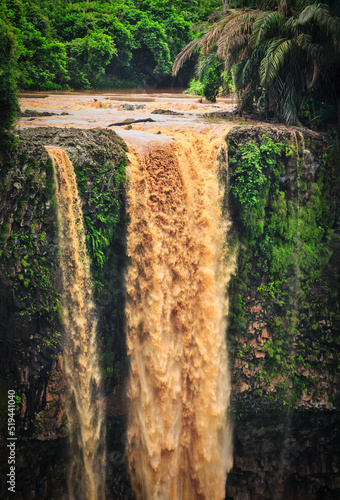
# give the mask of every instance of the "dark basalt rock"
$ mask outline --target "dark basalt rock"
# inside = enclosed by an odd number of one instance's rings
[[[58,245],[56,212],[53,197],[53,175],[50,158],[44,146],[53,145],[65,149],[74,165],[80,168],[95,169],[102,165],[119,165],[125,157],[126,145],[113,131],[45,128],[20,130],[18,147],[11,154],[9,160],[1,164],[0,175],[1,186],[0,195],[1,254],[0,259],[0,386],[5,397],[6,388],[17,390],[21,400],[17,416],[21,436],[38,437],[42,439],[51,439],[65,435],[65,418],[63,409],[65,398],[65,384],[63,380],[60,336],[62,331],[58,313],[61,285],[61,278],[58,263]],[[110,181],[103,176],[102,182]],[[96,211],[94,206],[88,213]]]
[[[151,114],[168,115],[180,116],[184,116],[184,113],[177,112],[172,110],[161,109],[157,109],[153,111],[152,110]]]
[[[21,112],[21,116],[24,117],[37,117],[52,116],[56,116],[60,115],[58,113],[48,112],[41,112],[34,110],[29,110],[27,109],[23,112]],[[68,115],[68,113],[63,113],[66,115]]]

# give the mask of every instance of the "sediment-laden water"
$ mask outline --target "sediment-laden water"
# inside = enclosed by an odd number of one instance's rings
[[[138,499],[187,500],[203,499],[222,500],[225,496],[226,476],[232,465],[232,445],[227,414],[230,390],[225,333],[226,329],[225,316],[227,310],[226,287],[235,262],[227,262],[225,244],[228,225],[222,214],[222,193],[219,186],[215,156],[219,139],[212,140],[211,133],[200,134],[188,131],[171,133],[175,140],[170,144],[159,146],[144,154],[130,153],[130,172],[128,192],[128,211],[130,219],[127,244],[130,261],[127,273],[127,335],[130,364],[129,396],[130,404],[127,451],[132,485]]]
[[[68,481],[69,497],[73,500],[102,500],[105,496],[105,443],[103,401],[100,388],[101,380],[96,345],[96,329],[95,310],[92,295],[90,270],[85,241],[85,234],[81,204],[77,189],[76,179],[73,167],[65,151],[54,147],[46,148],[52,159],[55,172],[60,260],[63,281],[62,310],[65,339],[63,355],[64,370],[68,388],[67,413],[70,441],[70,451]]]

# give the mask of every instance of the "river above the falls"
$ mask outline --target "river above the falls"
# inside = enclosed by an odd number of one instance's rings
[[[17,123],[18,128],[51,127],[65,128],[100,129],[110,127],[128,142],[138,149],[143,149],[144,146],[172,141],[171,137],[166,134],[166,129],[180,130],[193,128],[196,132],[212,130],[218,134],[232,124],[208,115],[212,113],[229,113],[236,109],[236,99],[232,96],[217,99],[216,103],[209,103],[199,96],[187,95],[168,91],[154,93],[135,91],[134,93],[119,91],[120,92],[76,93],[45,93],[33,92],[20,94],[20,107],[23,115]],[[151,120],[146,122],[128,123],[136,120]],[[126,122],[126,125],[111,126],[112,124]],[[37,113],[51,113],[51,116],[42,116]],[[38,116],[33,116],[33,111]]]

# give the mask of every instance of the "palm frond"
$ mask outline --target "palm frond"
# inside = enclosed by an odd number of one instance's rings
[[[290,17],[290,18],[286,20],[286,21],[282,27],[282,31],[288,39],[295,35],[298,31],[298,20],[294,17]]]
[[[218,19],[227,18],[232,18],[244,13],[253,12],[251,9],[227,9],[223,11],[219,11],[215,12],[209,17],[208,22],[214,22]]]
[[[260,13],[260,11],[248,11],[246,10],[242,11],[230,10],[225,13],[222,19],[213,25],[202,41],[202,47],[204,52],[208,52],[218,41],[221,47],[221,40],[225,41],[227,46],[231,38],[240,34],[250,33],[255,19]]]
[[[195,23],[191,26],[191,30],[195,32],[200,32],[198,31],[205,32],[209,29],[209,24],[206,22],[197,22],[199,23]]]
[[[316,43],[312,43],[312,36],[301,32],[296,39],[297,45],[301,50],[305,51],[307,56],[306,61],[308,63],[308,67],[306,64],[306,80],[307,88],[309,89],[313,88],[316,82],[318,76],[320,72],[322,61],[324,57],[324,49],[321,45]]]
[[[243,59],[240,63],[236,65],[235,70],[235,81],[236,87],[240,89],[244,89],[249,83],[258,81],[257,77],[258,73],[257,69],[261,61],[266,50],[266,45],[259,47],[259,49],[253,50],[247,58]]]
[[[223,33],[219,40],[217,42],[217,57],[224,59],[230,56],[231,58],[235,55],[237,56],[239,51],[244,47],[249,44],[250,32],[245,25],[245,29],[241,29],[237,28]]]
[[[214,13],[208,21],[218,20],[209,27],[202,37],[191,42],[178,54],[173,66],[173,75],[176,75],[186,60],[190,58],[195,49],[200,48],[205,55],[217,49],[216,56],[222,59],[231,60],[229,55],[230,51],[241,50],[247,44],[249,44],[249,39],[254,21],[263,11],[246,9],[241,10],[233,9],[228,9],[224,12]]]
[[[298,18],[299,25],[306,26],[310,22],[315,22],[318,26],[323,28],[328,36],[330,34],[336,38],[338,38],[340,34],[340,18],[336,16],[331,16],[327,5],[320,3],[313,3],[315,4],[308,5],[301,13]]]
[[[183,65],[191,56],[195,49],[199,46],[201,42],[201,38],[198,38],[198,39],[191,41],[177,56],[172,69],[172,73],[175,77],[176,76],[178,72]]]
[[[300,14],[298,18],[298,20],[299,24],[304,25],[311,21],[312,19],[316,19],[318,21],[322,21],[322,20],[325,16],[329,15],[329,10],[328,8],[325,4],[315,3],[307,6],[306,7]]]
[[[308,50],[308,48],[311,44],[312,37],[311,36],[311,35],[303,33],[301,33],[296,37],[297,45],[303,50]]]
[[[271,42],[267,50],[267,52],[261,63],[260,67],[261,85],[267,86],[277,77],[282,67],[283,67],[293,51],[295,44],[292,40],[282,39],[276,39]]]
[[[251,36],[250,40],[252,48],[257,48],[262,43],[265,38],[273,29],[277,29],[284,22],[284,18],[280,11],[270,12],[264,12],[255,19]]]
[[[200,54],[195,71],[195,73],[198,79],[202,81],[207,71],[212,64],[216,59],[216,53],[212,52],[208,53],[210,54]]]
[[[209,31],[202,37],[202,48],[203,52],[208,53],[211,49],[215,45],[217,40],[221,37],[225,28],[225,24],[228,24],[224,21],[219,21],[221,22],[217,23],[211,27]]]
[[[282,96],[283,108],[282,110],[285,123],[289,125],[302,125],[298,119],[298,98],[295,79],[293,74],[290,72],[285,75],[283,86]]]
[[[218,19],[224,16],[225,14],[225,12],[223,11],[216,11],[208,18],[208,22],[214,22]]]

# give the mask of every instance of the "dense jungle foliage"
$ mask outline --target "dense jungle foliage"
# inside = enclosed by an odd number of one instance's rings
[[[171,68],[177,54],[193,37],[191,25],[206,18],[212,11],[220,6],[220,0],[193,1],[181,0],[174,2],[170,0],[97,0],[93,1],[37,0],[3,0],[0,6],[1,36],[10,36],[11,43],[15,43],[15,53],[17,60],[17,82],[20,89],[58,90],[68,88],[80,89],[106,87],[121,87],[149,85],[156,85],[166,86],[171,79]]]
[[[252,2],[252,8],[234,8],[226,2],[224,10],[213,14],[206,22],[198,27],[199,33],[180,53],[176,59],[172,72],[177,75],[181,67],[195,52],[199,54],[199,60],[196,68],[197,78],[207,89],[202,91],[206,97],[215,100],[221,86],[227,87],[225,80],[232,73],[234,86],[239,96],[241,109],[256,110],[262,111],[267,117],[271,115],[290,125],[322,126],[326,123],[340,123],[340,3],[332,0],[323,3],[310,0],[259,0]],[[197,79],[190,85],[197,87]]]

